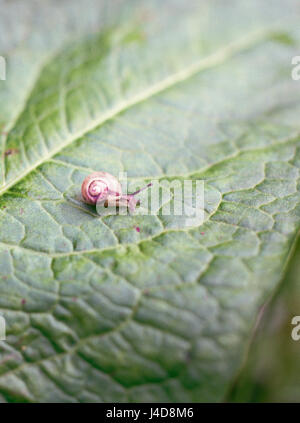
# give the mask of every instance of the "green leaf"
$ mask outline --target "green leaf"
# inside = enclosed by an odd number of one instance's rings
[[[271,301],[267,303],[261,311],[257,329],[248,355],[248,359],[237,380],[228,396],[228,401],[243,402],[298,402],[299,394],[299,386],[297,377],[299,366],[299,344],[291,335],[296,326],[292,322],[295,316],[299,316],[299,300],[300,244],[299,239],[293,257],[288,270],[283,280]]]
[[[299,53],[300,39],[296,0],[289,0],[283,11],[281,2],[214,1],[144,1],[88,2],[83,11],[79,1],[61,1],[59,7],[47,2],[37,11],[32,1],[27,1],[28,17],[33,29],[21,43],[16,24],[7,46],[8,78],[0,90],[7,134],[2,136],[0,220],[0,309],[7,322],[7,340],[0,342],[0,401],[67,402],[111,401],[219,401],[223,399],[243,362],[258,310],[281,279],[300,225],[299,169],[300,165],[299,104],[300,84],[291,79],[291,58]],[[118,176],[120,171],[128,173],[129,188],[155,179],[172,181],[178,179],[205,180],[205,223],[189,228],[176,216],[96,216],[91,208],[77,207],[70,199],[79,194],[83,177],[96,170],[102,170]],[[14,7],[9,5],[6,13],[13,19]]]

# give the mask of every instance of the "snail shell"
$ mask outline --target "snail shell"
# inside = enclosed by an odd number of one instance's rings
[[[106,172],[94,172],[85,178],[82,184],[81,190],[82,196],[85,202],[89,204],[96,204],[100,200],[104,199],[111,195],[118,197],[122,195],[122,188],[120,182],[112,175]]]

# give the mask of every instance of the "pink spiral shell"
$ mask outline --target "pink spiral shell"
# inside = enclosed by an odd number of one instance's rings
[[[112,175],[106,172],[94,172],[85,178],[82,184],[81,190],[82,196],[85,202],[89,204],[96,204],[98,200],[102,199],[106,197],[110,194],[113,194],[114,196],[118,196],[122,195],[122,190],[121,185],[117,179]]]

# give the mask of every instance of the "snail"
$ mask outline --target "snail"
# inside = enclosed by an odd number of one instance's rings
[[[139,193],[153,184],[151,183],[131,194],[123,194],[121,185],[117,178],[107,172],[94,172],[86,177],[83,182],[81,187],[81,191],[83,199],[87,204],[103,204],[105,208],[109,206],[126,207],[133,213],[139,201],[134,197]]]

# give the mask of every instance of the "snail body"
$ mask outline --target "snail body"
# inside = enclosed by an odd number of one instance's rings
[[[138,201],[135,197],[135,195],[153,184],[150,183],[144,188],[137,191],[131,194],[123,194],[121,185],[117,178],[107,172],[94,172],[86,177],[83,182],[81,187],[81,191],[83,199],[87,204],[102,204],[106,207],[110,206],[123,207],[128,207],[131,213],[135,210]]]

